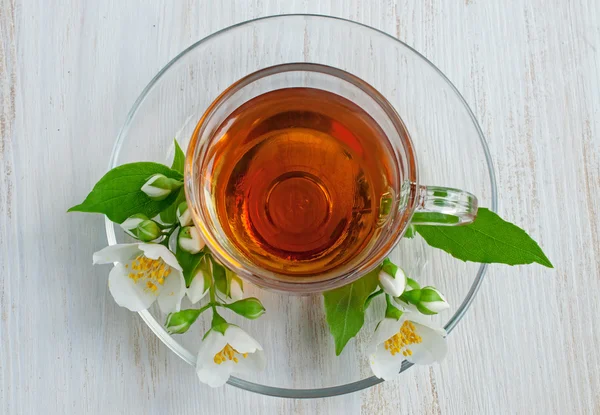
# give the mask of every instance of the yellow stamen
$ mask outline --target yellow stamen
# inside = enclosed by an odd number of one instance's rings
[[[127,275],[136,283],[142,278],[146,279],[146,287],[153,292],[157,292],[158,286],[156,285],[164,285],[165,277],[171,272],[171,268],[161,259],[154,260],[140,255],[133,260],[131,264],[131,269],[138,272],[131,272]],[[129,263],[125,266],[128,267]]]
[[[401,352],[405,356],[412,356],[412,351],[406,346],[422,343],[422,339],[416,332],[415,325],[409,321],[405,321],[399,331],[393,336],[388,339],[384,342],[384,348],[390,352],[390,354],[394,355]]]
[[[248,357],[248,353],[241,354],[227,343],[226,346],[219,352],[215,355],[213,360],[217,364],[221,364],[227,360],[232,361],[237,364],[240,361],[236,355],[240,355],[244,358]]]

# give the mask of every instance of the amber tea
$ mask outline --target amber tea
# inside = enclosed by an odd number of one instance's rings
[[[381,222],[380,201],[388,192],[388,174],[393,164],[384,134],[376,122],[356,104],[334,93],[312,88],[287,88],[269,92],[248,101],[228,116],[213,135],[212,193],[219,221],[226,235],[249,260],[259,267],[279,273],[303,276],[326,271],[346,264],[360,253],[374,237]]]

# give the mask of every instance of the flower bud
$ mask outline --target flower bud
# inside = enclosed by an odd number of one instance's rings
[[[195,273],[191,283],[187,291],[187,295],[191,303],[194,304],[201,300],[208,292],[211,282],[210,277],[204,273],[200,266],[198,267]]]
[[[404,291],[399,298],[403,302],[407,304],[411,304],[415,306],[419,303],[421,296],[421,291],[420,286],[414,279],[407,277],[407,281],[406,286]]]
[[[417,306],[419,302],[421,297],[421,289],[413,289],[411,290],[407,290],[400,296],[400,300],[404,301],[406,303],[412,304]]]
[[[444,297],[435,287],[428,286],[421,289],[421,294],[419,302],[416,306],[421,313],[430,315],[438,313],[449,308],[449,305]]]
[[[191,212],[188,208],[187,202],[184,201],[177,207],[176,214],[179,222],[182,227],[188,226],[192,224]]]
[[[406,276],[403,270],[398,267],[386,258],[383,263],[381,270],[378,275],[380,284],[386,294],[388,294],[393,297],[399,297],[403,293],[406,286]]]
[[[256,298],[253,297],[240,300],[225,306],[237,314],[249,319],[255,319],[259,317],[265,313],[265,309],[261,302]]]
[[[195,226],[188,226],[181,229],[178,236],[178,243],[180,248],[187,252],[191,254],[195,254],[199,252],[203,249],[205,245],[204,241],[200,237],[199,232]]]
[[[156,174],[151,176],[141,188],[142,192],[143,192],[151,199],[156,201],[160,201],[166,199],[173,190],[177,189],[183,185],[182,182],[177,180],[168,178],[162,174]]]
[[[151,241],[158,238],[161,234],[161,230],[158,224],[151,220],[145,220],[138,224],[136,230],[137,238],[142,241],[145,242]]]
[[[170,334],[181,334],[186,332],[189,328],[196,320],[200,314],[200,310],[196,309],[189,309],[169,314],[165,323],[165,327]]]
[[[148,219],[146,215],[139,213],[134,215],[133,215],[128,218],[120,224],[121,228],[131,236],[137,237],[137,228],[139,224]]]
[[[243,284],[241,280],[237,275],[233,274],[231,278],[230,285],[230,292],[229,296],[232,300],[237,301],[243,298]]]

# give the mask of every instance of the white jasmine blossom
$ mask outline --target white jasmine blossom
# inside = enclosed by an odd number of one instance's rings
[[[197,358],[196,371],[200,381],[212,387],[218,387],[224,385],[232,373],[245,374],[263,370],[266,365],[266,361],[262,347],[258,342],[238,326],[225,323],[217,328],[213,327],[206,335],[202,342]]]
[[[116,263],[109,275],[109,289],[117,304],[135,312],[147,309],[157,300],[162,313],[179,312],[181,300],[186,293],[185,282],[180,265],[172,252],[162,245],[146,243],[133,243],[131,244],[121,244],[109,246],[93,254],[93,264],[100,264]]]
[[[447,353],[446,334],[445,329],[432,327],[420,316],[413,313],[406,312],[398,319],[386,318],[380,322],[373,335],[369,349],[369,364],[375,376],[385,380],[391,380],[399,374],[402,363],[405,359],[414,364],[426,365],[441,361]]]

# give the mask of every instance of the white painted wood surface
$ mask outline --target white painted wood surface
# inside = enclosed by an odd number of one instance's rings
[[[177,2],[0,0],[0,412],[9,414],[84,413],[162,414],[167,413],[230,414],[254,412],[267,414],[484,413],[600,413],[600,264],[600,53],[600,4],[595,0],[510,1],[452,0],[443,2],[381,1],[181,1]],[[430,368],[414,368],[399,380],[339,398],[297,401],[264,397],[228,387],[215,391],[198,385],[194,372],[158,341],[139,319],[115,304],[106,289],[106,268],[91,268],[91,253],[106,244],[100,216],[64,214],[66,208],[78,200],[104,171],[113,141],[132,103],[150,78],[183,48],[214,31],[253,17],[289,12],[313,12],[349,18],[389,32],[419,50],[448,75],[472,106],[487,136],[498,177],[501,214],[523,225],[540,241],[556,269],[492,267],[471,310],[450,337],[451,353],[443,364]]]

